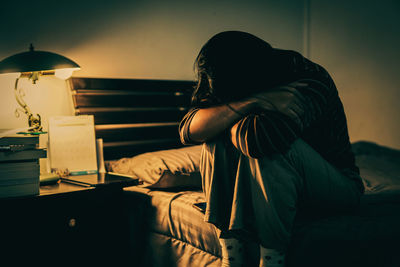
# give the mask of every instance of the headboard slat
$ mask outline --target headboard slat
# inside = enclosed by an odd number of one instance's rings
[[[131,157],[142,153],[174,148],[177,148],[182,146],[178,140],[174,139],[162,139],[158,140],[153,140],[152,142],[124,143],[126,142],[112,143],[114,142],[104,144],[104,153],[107,154],[108,160],[117,159],[124,157]]]
[[[101,138],[110,142],[122,141],[143,140],[162,139],[166,136],[172,136],[176,139],[178,132],[178,123],[172,123],[168,124],[154,126],[147,126],[143,124],[120,124],[122,127],[100,127],[104,125],[96,125],[96,134],[97,138]],[[124,127],[126,125],[138,125],[141,127]],[[111,124],[106,126],[112,126]]]
[[[190,94],[179,92],[142,92],[123,90],[93,90],[93,93],[88,90],[75,90],[73,93],[75,108],[84,107],[125,107],[129,106],[142,107],[148,106],[161,107],[165,107],[173,105],[175,106],[180,105],[186,105],[190,99]]]
[[[170,92],[177,92],[175,91],[184,92],[191,92],[195,84],[193,81],[173,80],[158,80],[136,79],[125,79],[103,78],[85,78],[73,77],[71,80],[71,87],[77,90],[81,89],[94,90],[125,90],[142,91],[149,92],[153,91]]]
[[[111,109],[106,108],[102,109],[78,109],[75,115],[94,115],[95,120],[95,124],[110,124],[115,123],[119,124],[124,123],[135,123],[158,122],[174,122],[178,121],[183,117],[186,112],[186,109],[173,108],[167,109],[156,109],[158,108],[140,110],[136,109],[128,108],[119,108]]]
[[[86,107],[123,107],[134,106],[141,107],[145,106],[164,107],[169,105],[173,102],[178,105],[184,105],[188,102],[189,98],[185,96],[165,95],[162,99],[157,97],[152,96],[134,95],[75,95],[75,108]]]

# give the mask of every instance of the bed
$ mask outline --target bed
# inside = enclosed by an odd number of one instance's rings
[[[82,78],[74,77],[70,81],[76,114],[92,114],[95,118],[96,137],[104,140],[104,156],[109,170],[138,177],[144,181],[144,185],[124,188],[124,206],[128,228],[126,232],[128,240],[125,250],[127,266],[221,266],[221,253],[214,227],[203,221],[202,205],[198,203],[204,202],[198,170],[198,163],[201,146],[181,147],[177,129],[179,121],[188,109],[190,94],[194,85],[192,81]],[[354,214],[340,214],[328,216],[317,214],[303,218],[297,218],[287,259],[287,266],[400,266],[400,151],[366,141],[353,143],[353,147],[366,191],[361,201],[360,209]],[[258,252],[256,244],[248,244],[245,250],[247,262],[246,266],[258,266]]]

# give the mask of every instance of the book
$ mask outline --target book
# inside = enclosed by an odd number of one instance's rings
[[[34,195],[38,195],[40,191],[38,182],[33,183],[19,184],[14,185],[0,186],[0,198],[11,197],[17,197]]]
[[[38,160],[33,160],[35,161],[21,162],[14,162],[0,163],[0,180],[16,180],[29,178],[34,177],[36,177],[39,182],[39,180],[40,168]]]
[[[34,195],[39,194],[39,182],[40,168],[38,159],[27,161],[14,161],[0,162],[0,198],[7,197],[15,197],[29,195]]]
[[[37,135],[23,134],[11,134],[13,135],[8,135],[1,137],[0,138],[0,147],[4,146],[17,145],[28,145],[35,146],[39,144],[39,136]],[[1,132],[5,132],[8,130],[0,129],[0,136],[2,136]]]
[[[0,187],[8,186],[12,185],[27,184],[32,184],[37,183],[37,177],[33,176],[32,177],[20,179],[0,179]],[[4,189],[0,189],[0,191],[2,190]]]
[[[4,151],[0,150],[0,165],[2,162],[11,161],[24,161],[37,159],[46,157],[47,153],[45,149],[26,149],[28,150],[12,151]]]

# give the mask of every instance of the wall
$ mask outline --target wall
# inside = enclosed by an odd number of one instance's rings
[[[400,77],[399,73],[400,51],[400,1],[396,0],[369,1],[361,0],[340,0],[336,1],[322,0],[310,0],[309,46],[311,59],[324,65],[334,78],[344,105],[348,120],[350,137],[353,141],[360,140],[371,140],[384,145],[400,148]]]
[[[38,112],[42,118],[42,124],[47,130],[47,121],[50,116],[67,115],[73,115],[73,106],[72,99],[70,95],[70,90],[68,90],[66,81],[51,76],[40,79],[34,84],[27,79],[20,79],[18,88],[22,89],[24,91],[25,95],[24,99],[33,114],[36,115]],[[17,103],[14,96],[14,90],[15,76],[5,75],[5,77],[0,77],[1,102],[0,111],[0,129],[9,129],[26,127],[28,126],[27,117],[23,112],[19,112],[20,116],[16,118],[15,113],[16,108],[21,109]]]
[[[0,35],[4,41],[0,42],[0,59],[26,50],[32,41],[37,49],[59,53],[76,61],[83,68],[74,76],[97,77],[178,79],[194,80],[193,61],[202,44],[214,34],[220,31],[235,29],[249,31],[268,41],[274,46],[303,52],[327,68],[336,82],[347,113],[351,141],[371,140],[381,144],[400,148],[399,113],[400,107],[397,103],[400,92],[397,88],[400,78],[397,74],[400,42],[399,0],[368,1],[354,0],[350,1],[342,0],[335,1],[321,0],[285,1],[261,0],[184,1],[174,0],[167,1],[157,0],[140,1],[106,0],[35,1],[36,4],[23,0],[3,3],[0,12],[0,26]],[[69,103],[65,102],[68,92],[66,84],[53,78],[42,78],[36,88],[30,89],[28,82],[20,84],[27,89],[27,102],[31,105],[33,112],[39,112],[45,116],[71,114],[72,110]],[[13,79],[0,77],[0,128],[23,127],[26,119],[15,118],[13,114],[16,104],[12,94]],[[39,93],[52,107],[39,104],[28,96],[35,90],[44,90]],[[51,92],[42,86],[56,90]]]
[[[210,0],[196,1],[181,1],[177,0],[165,1],[157,0],[141,1],[105,0],[89,1],[37,1],[33,4],[24,0],[16,2],[8,1],[0,11],[0,25],[9,25],[1,30],[0,35],[5,42],[0,42],[0,59],[27,50],[32,41],[36,49],[59,53],[77,62],[82,68],[73,75],[87,77],[142,78],[157,79],[181,79],[190,80],[194,79],[193,62],[200,48],[211,36],[220,31],[237,29],[253,33],[279,47],[302,51],[303,7],[302,1],[274,1],[252,0],[246,1],[230,0],[214,1]],[[65,84],[45,77],[39,81],[36,91],[47,98],[46,103],[52,102],[53,106],[44,111],[39,108],[44,103],[36,104],[36,99],[30,99],[29,94],[33,93],[28,83],[20,85],[26,87],[28,105],[32,105],[32,112],[44,112],[45,116],[69,114],[73,111],[63,102],[67,89]],[[14,80],[0,77],[0,89],[2,93],[0,109],[0,128],[23,127],[26,119],[16,119],[12,114],[16,105],[12,92]],[[54,87],[58,94],[46,96],[44,84]]]

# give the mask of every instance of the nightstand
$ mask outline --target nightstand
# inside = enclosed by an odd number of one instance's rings
[[[99,187],[91,186],[80,186],[62,182],[54,185],[41,186],[39,195],[35,196],[0,199],[1,220],[0,225],[1,242],[5,248],[0,249],[0,262],[7,259],[11,260],[11,266],[20,266],[27,263],[43,266],[44,262],[54,266],[67,263],[77,266],[92,266],[110,262],[114,266],[123,266],[128,239],[126,234],[128,221],[124,209],[122,189],[126,184],[116,182],[109,186],[105,185]]]

